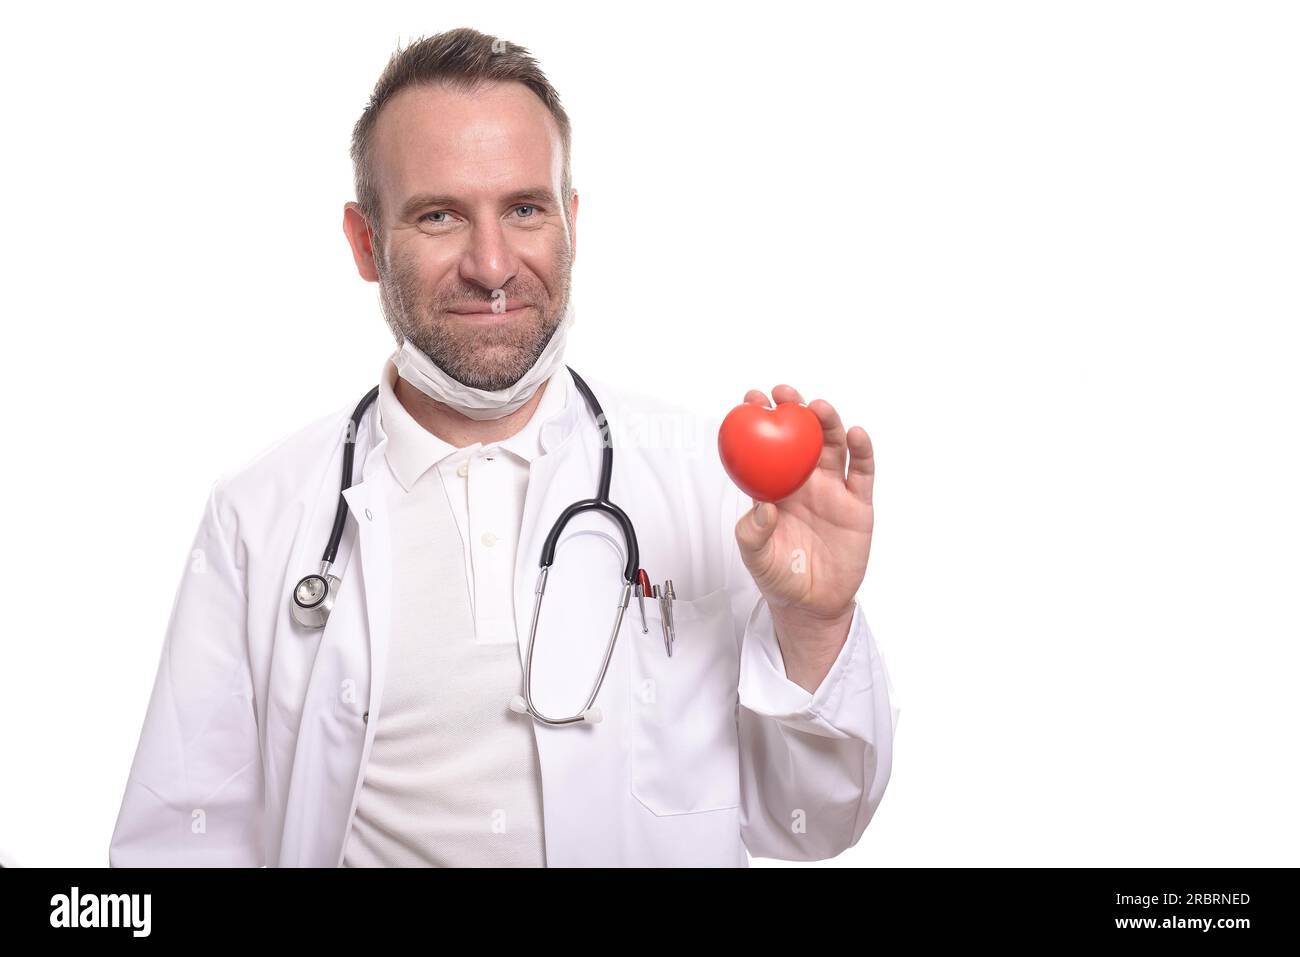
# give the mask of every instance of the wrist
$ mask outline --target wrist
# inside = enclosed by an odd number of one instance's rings
[[[848,637],[856,608],[856,600],[843,611],[832,616],[816,616],[796,609],[769,607],[778,642],[790,676],[797,672],[824,675],[835,660]]]

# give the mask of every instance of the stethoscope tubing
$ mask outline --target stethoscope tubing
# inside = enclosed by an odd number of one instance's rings
[[[590,387],[572,367],[566,367],[600,429],[602,439],[601,462],[597,493],[594,498],[574,502],[564,509],[551,528],[543,544],[526,657],[524,691],[515,710],[525,711],[535,719],[549,725],[561,725],[600,720],[599,710],[594,705],[608,670],[622,622],[639,570],[639,548],[633,523],[626,513],[609,499],[613,465],[613,443],[605,413]],[[555,718],[541,714],[532,703],[531,688],[533,658],[542,601],[548,574],[554,562],[560,536],[571,519],[587,510],[606,514],[620,526],[626,546],[626,561],[623,571],[623,587],[615,621],[598,674],[583,709],[569,718]],[[303,577],[294,590],[295,616],[305,626],[323,628],[331,610],[339,579],[329,574],[345,530],[348,508],[344,493],[352,486],[355,448],[362,418],[380,392],[378,385],[366,393],[351,414],[349,432],[344,438],[339,501],[329,539],[322,557],[320,573]]]
[[[350,430],[344,438],[342,472],[339,502],[328,543],[322,558],[322,563],[332,564],[335,559],[345,526],[348,508],[343,492],[350,488],[353,483],[353,466],[355,447],[361,420],[367,409],[378,396],[380,386],[374,386],[361,400],[355,408],[350,418]]]

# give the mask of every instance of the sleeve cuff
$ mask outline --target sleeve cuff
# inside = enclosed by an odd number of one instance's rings
[[[747,622],[742,642],[738,695],[740,705],[757,714],[774,719],[791,728],[827,737],[842,738],[851,736],[837,726],[833,718],[842,705],[846,687],[855,683],[846,679],[856,668],[867,667],[868,657],[864,652],[866,628],[864,613],[856,599],[849,633],[836,659],[814,693],[808,691],[787,677],[783,657],[766,600],[760,596]]]

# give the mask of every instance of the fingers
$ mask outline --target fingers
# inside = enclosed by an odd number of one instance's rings
[[[848,490],[869,504],[872,500],[874,481],[874,455],[872,442],[867,432],[859,426],[855,426],[847,431],[847,443],[850,455],[849,460],[847,483]]]
[[[777,404],[788,402],[804,403],[799,392],[791,386],[784,384],[779,384],[773,387],[772,394],[773,398]]]
[[[823,449],[817,466],[831,470],[843,481],[847,454],[847,445],[845,429],[837,412],[827,401],[819,399],[809,404],[808,408],[816,415],[822,426],[823,432]]]
[[[753,505],[735,524],[735,535],[739,546],[753,558],[760,554],[771,538],[776,526],[777,506],[771,503],[762,503],[752,499]]]
[[[791,386],[783,384],[777,384],[772,391],[772,396],[776,404],[789,402],[804,403],[800,393]],[[762,391],[754,389],[746,393],[745,401],[759,404],[765,407],[772,407],[772,403]]]

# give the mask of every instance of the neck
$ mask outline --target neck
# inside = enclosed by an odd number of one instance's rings
[[[401,376],[397,376],[394,385],[394,394],[409,415],[425,429],[443,441],[460,448],[480,442],[486,445],[506,439],[522,430],[534,413],[550,380],[543,381],[525,404],[513,412],[500,418],[480,420],[467,417],[448,405],[432,398],[414,387]]]

